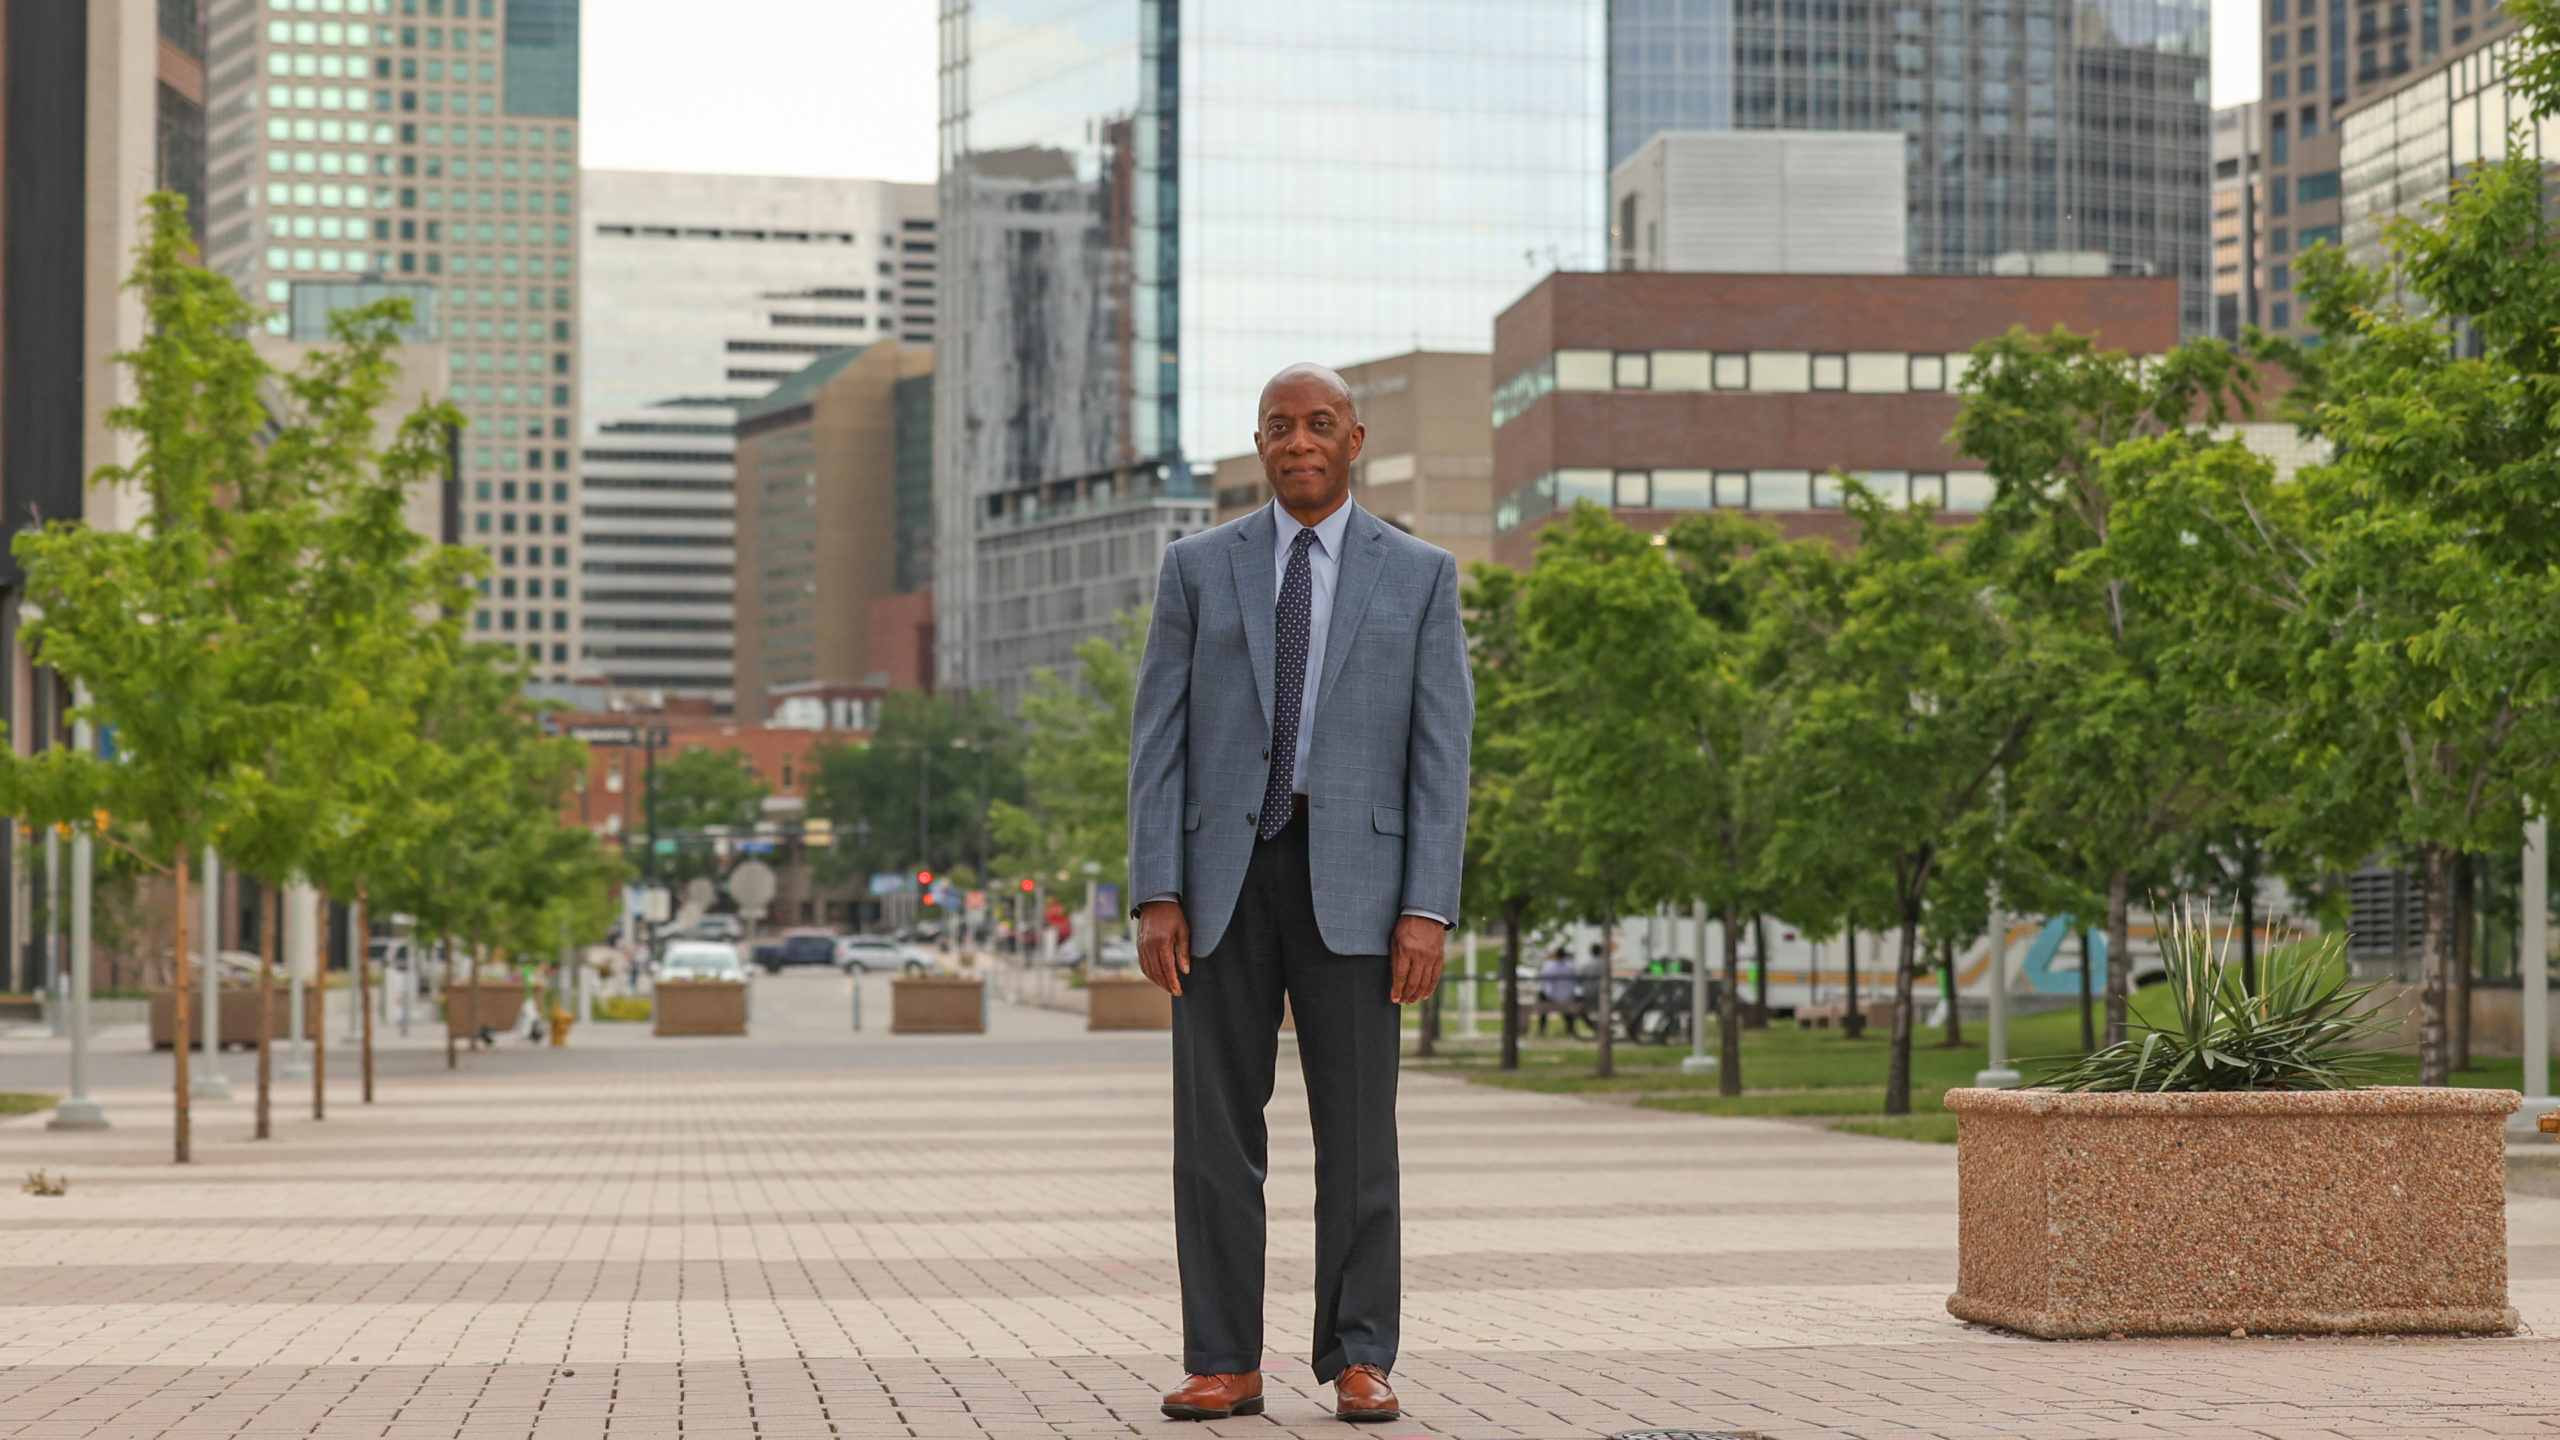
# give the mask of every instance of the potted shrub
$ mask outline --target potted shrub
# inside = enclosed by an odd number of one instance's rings
[[[2246,988],[2229,944],[2192,913],[2176,918],[2164,939],[2171,1018],[2095,1055],[2062,1061],[2037,1089],[1951,1089],[1944,1102],[1959,1118],[1959,1284],[1947,1307],[1955,1316],[2044,1338],[2242,1333],[2510,1333],[2519,1322],[2506,1293],[2504,1118],[2521,1104],[2515,1091],[2373,1086],[2379,1057],[2363,1044],[2380,1029],[2367,990],[2347,988],[2341,936],[2276,948],[2263,961],[2256,990]]]

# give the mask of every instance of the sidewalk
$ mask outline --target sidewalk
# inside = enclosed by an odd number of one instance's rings
[[[165,1097],[137,1088],[106,1093],[114,1131],[55,1136],[35,1117],[0,1124],[0,1177],[42,1166],[72,1179],[65,1197],[0,1196],[0,1436],[872,1436],[1344,1435],[1293,1349],[1309,1329],[1309,1138],[1289,1073],[1273,1115],[1270,1416],[1195,1428],[1156,1418],[1178,1354],[1163,1036],[1085,1036],[1072,1016],[998,1005],[989,1037],[886,1037],[884,992],[863,1035],[850,1034],[843,981],[810,974],[768,985],[755,1040],[652,1040],[627,1028],[582,1028],[571,1051],[499,1050],[457,1075],[401,1069],[370,1108],[335,1083],[325,1124],[290,1090],[272,1143],[247,1141],[247,1101],[200,1108],[197,1166],[168,1166]],[[1763,1122],[1667,1115],[1408,1077],[1404,1100],[1408,1296],[1399,1384],[1410,1418],[1368,1434],[1560,1440],[1655,1425],[1813,1436],[2476,1436],[2560,1433],[2560,1342],[2211,1340],[2051,1346],[1964,1329],[1943,1312],[1954,1271],[1952,1150]],[[2511,1208],[2515,1299],[2537,1331],[2560,1336],[2560,1199],[2517,1198]]]

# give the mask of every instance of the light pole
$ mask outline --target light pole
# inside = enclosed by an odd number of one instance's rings
[[[297,881],[287,887],[284,895],[285,921],[283,929],[289,988],[288,1051],[279,1076],[287,1080],[309,1079],[312,1068],[304,1052],[305,984],[316,951],[313,929],[317,892],[307,881]]]
[[[109,1128],[101,1107],[88,1094],[89,1003],[92,983],[93,826],[75,826],[70,848],[70,983],[67,1000],[70,1029],[69,1096],[58,1104],[48,1128],[59,1130],[95,1130]],[[74,724],[74,749],[85,754],[90,746],[90,727],[84,722]]]
[[[220,897],[220,862],[213,848],[206,846],[202,858],[202,890],[201,913],[204,961],[202,987],[204,1064],[191,1083],[191,1094],[196,1099],[229,1100],[232,1092],[220,1067],[219,983]]]
[[[2549,1037],[2549,820],[2538,814],[2526,824],[2523,860],[2518,972],[2521,985],[2524,1059],[2522,1085],[2527,1097],[2519,1116],[2528,1119],[2553,1105]]]
[[[1691,1021],[1692,1053],[1681,1061],[1681,1071],[1688,1074],[1716,1073],[1720,1067],[1719,1058],[1708,1053],[1706,1046],[1706,1030],[1708,1003],[1708,970],[1707,907],[1703,900],[1693,901],[1693,922],[1695,941],[1691,990],[1692,1014]]]

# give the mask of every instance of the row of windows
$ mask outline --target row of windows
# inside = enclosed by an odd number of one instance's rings
[[[545,593],[545,581],[540,577],[528,577],[521,582],[523,597],[529,599],[542,599]],[[519,592],[519,581],[513,577],[502,577],[497,582],[497,598],[516,599]],[[568,581],[564,578],[553,578],[549,583],[551,597],[559,599],[568,599]],[[491,580],[484,578],[478,583],[479,593],[485,596],[491,594]],[[537,548],[530,551],[538,564],[541,552]],[[512,555],[512,547],[508,547],[507,554]]]
[[[499,622],[497,628],[503,631],[517,630],[517,612],[512,609],[495,612]],[[529,609],[523,612],[524,629],[534,631],[542,630],[543,611]],[[567,611],[554,611],[552,630],[564,632],[570,629]],[[491,628],[492,611],[483,610],[476,612],[475,628],[486,631]],[[565,647],[554,647],[561,652],[555,659],[565,660]],[[539,646],[533,648],[538,653]]]
[[[497,499],[512,503],[518,499],[518,483],[514,481],[498,482]],[[543,497],[543,482],[525,482],[523,499],[538,503]],[[485,503],[492,501],[492,481],[482,480],[476,483],[475,498],[478,502]],[[569,488],[566,482],[553,482],[551,498],[558,503],[566,503],[569,499]]]
[[[544,404],[542,387],[538,385],[523,386],[519,401],[519,388],[513,384],[501,385],[480,384],[467,386],[457,384],[451,387],[450,396],[458,404],[476,404],[484,407],[496,404],[509,406]],[[569,404],[570,387],[566,385],[551,386],[549,404],[556,407],[565,407]]]
[[[516,546],[498,546],[497,557],[499,565],[510,567],[518,565],[519,552]],[[526,546],[522,553],[525,564],[535,567],[543,565],[544,551],[540,545]],[[539,598],[543,581],[538,576],[524,580],[527,596]],[[554,547],[551,552],[555,566],[565,567],[569,564],[567,547]],[[504,597],[514,598],[517,582],[513,577],[500,580]],[[553,582],[553,594],[559,598],[567,598],[567,583],[564,578]],[[490,594],[488,579],[479,581],[479,592],[484,595]]]
[[[1753,351],[1749,352],[1584,350],[1558,350],[1500,386],[1493,396],[1493,425],[1503,426],[1548,393],[1559,391],[1649,390],[1679,392],[1719,390],[1770,393],[1841,391],[1856,393],[1942,392],[1960,385],[1972,357],[1967,353]]]
[[[599,224],[596,228],[597,235],[619,238],[701,239],[858,245],[862,238],[859,234],[841,231],[711,227],[684,227],[617,224]],[[883,246],[890,244],[890,237],[882,236]],[[858,291],[850,298],[861,298]]]
[[[495,534],[519,534],[518,517],[515,512],[501,512],[496,517]],[[479,534],[493,534],[492,514],[484,511],[474,515],[473,531]],[[523,515],[523,534],[542,533],[543,517],[537,514]],[[552,515],[551,533],[567,534],[569,530],[566,514]]]
[[[524,352],[519,362],[519,351],[456,351],[451,358],[452,368],[458,373],[464,369],[511,374],[517,373],[520,365],[525,373],[539,373],[543,367],[543,356],[537,352]],[[567,352],[552,352],[549,367],[553,374],[566,374],[569,368]]]
[[[1719,470],[1699,469],[1614,470],[1598,468],[1567,468],[1554,471],[1505,498],[1496,508],[1495,529],[1504,532],[1547,512],[1587,500],[1610,507],[1664,510],[1744,509],[1758,511],[1793,511],[1841,508],[1848,494],[1842,472],[1803,469]],[[1987,507],[1993,492],[1989,474],[1979,471],[1921,472],[1868,470],[1846,472],[1896,507],[1924,505],[1953,512],[1977,512]]]

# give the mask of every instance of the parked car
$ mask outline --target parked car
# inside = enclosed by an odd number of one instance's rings
[[[866,974],[875,971],[900,971],[914,973],[930,967],[934,960],[929,952],[886,936],[870,935],[846,935],[835,940],[837,962],[848,974]]]
[[[704,980],[746,981],[748,974],[735,946],[722,942],[690,940],[671,943],[660,959],[656,977],[661,981]]]
[[[1131,968],[1136,966],[1138,957],[1137,947],[1126,939],[1105,939],[1099,947],[1099,966],[1104,969]]]
[[[788,932],[779,941],[755,946],[754,961],[770,973],[777,973],[784,968],[803,965],[837,965],[837,938],[831,932],[811,929]]]
[[[728,913],[705,914],[693,927],[693,939],[736,942],[743,939],[745,934],[740,916]]]

